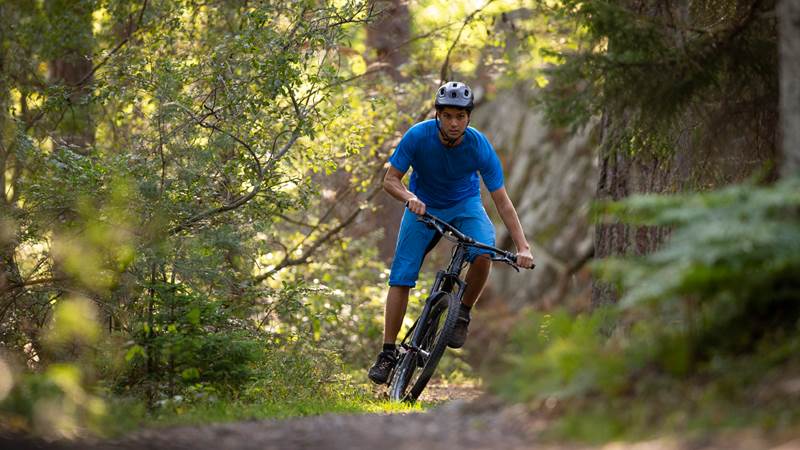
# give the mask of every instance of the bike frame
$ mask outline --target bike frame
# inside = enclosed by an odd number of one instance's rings
[[[461,273],[466,263],[467,253],[466,245],[459,243],[454,248],[448,268],[444,271],[438,271],[430,293],[423,308],[422,312],[410,331],[411,335],[411,348],[417,351],[422,351],[419,347],[423,328],[416,326],[420,319],[427,320],[431,310],[435,307],[441,297],[437,296],[437,293],[442,291],[451,293],[461,300],[468,284],[460,278]],[[408,332],[401,342],[402,347],[409,335]],[[457,291],[453,291],[457,286]]]

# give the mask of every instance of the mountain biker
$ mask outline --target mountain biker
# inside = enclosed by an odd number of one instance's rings
[[[414,287],[425,255],[436,242],[436,232],[415,218],[429,211],[478,241],[495,246],[494,228],[481,202],[479,174],[490,193],[496,207],[515,244],[518,255],[517,264],[528,269],[533,265],[533,257],[514,207],[504,187],[502,167],[493,147],[481,132],[468,126],[474,103],[473,91],[464,83],[451,81],[441,86],[437,91],[435,99],[436,118],[418,123],[406,132],[389,160],[390,164],[383,182],[384,189],[393,197],[407,204],[401,223],[389,279],[389,289],[385,311],[384,344],[375,364],[369,369],[368,376],[375,383],[382,384],[386,382],[392,369],[397,362],[398,352],[395,342],[406,311],[410,288]],[[447,346],[459,348],[465,343],[470,317],[470,310],[481,294],[489,275],[491,264],[489,252],[471,248],[468,258],[470,265],[465,279],[467,286],[460,309],[458,321]],[[409,168],[413,168],[408,189],[401,181]]]

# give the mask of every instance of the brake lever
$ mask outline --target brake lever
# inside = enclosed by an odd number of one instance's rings
[[[498,257],[496,256],[492,258],[492,261],[495,261],[507,263],[508,265],[512,267],[518,272],[520,271],[520,267],[515,263],[514,259],[510,257],[507,255],[503,255]]]

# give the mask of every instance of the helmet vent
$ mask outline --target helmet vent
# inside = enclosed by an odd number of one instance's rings
[[[469,97],[470,93],[468,92],[470,91],[465,89],[464,91],[464,95],[465,97]]]
[[[442,87],[439,92],[441,96],[444,96],[445,94],[445,89],[446,88]]]
[[[452,92],[451,95],[451,97],[455,98],[457,97],[457,93],[456,92]]]
[[[457,82],[453,82],[452,85],[453,88],[458,87],[458,83]]]

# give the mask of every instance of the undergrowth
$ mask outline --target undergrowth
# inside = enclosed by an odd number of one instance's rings
[[[617,304],[576,315],[561,311],[551,313],[531,312],[514,333],[505,372],[493,381],[493,389],[511,400],[522,400],[555,420],[551,435],[599,443],[615,438],[640,438],[666,432],[688,435],[714,429],[749,426],[779,432],[800,423],[800,277],[800,179],[792,179],[767,188],[746,184],[708,193],[677,196],[640,196],[602,207],[607,216],[636,225],[671,226],[671,239],[663,248],[649,255],[616,257],[596,263],[597,274],[616,285],[622,296]]]

